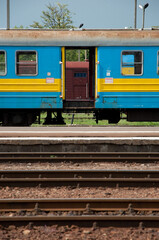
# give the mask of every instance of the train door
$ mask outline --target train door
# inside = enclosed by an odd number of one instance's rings
[[[66,48],[65,51],[65,60],[66,58],[65,65],[65,106],[67,105],[71,106],[71,104],[77,107],[90,106],[94,107],[95,91],[95,48],[91,47],[90,48],[86,48],[82,47],[83,48]]]

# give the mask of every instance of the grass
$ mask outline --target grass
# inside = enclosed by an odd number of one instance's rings
[[[74,120],[72,126],[78,125],[95,126],[159,126],[159,122],[129,122],[125,119],[121,119],[118,124],[109,124],[107,120],[99,120],[98,124],[96,124],[96,122],[94,118],[92,113],[86,114],[76,113],[78,114],[74,114]],[[72,114],[69,114],[63,113],[63,115],[62,115],[66,124],[67,127],[69,125],[71,125],[72,119]],[[42,113],[44,114],[41,114],[41,120],[40,125],[37,123],[32,124],[32,126],[36,127],[41,126],[52,126],[50,125],[43,125],[44,121],[46,117],[46,113]],[[65,126],[66,125],[52,125],[53,126]]]

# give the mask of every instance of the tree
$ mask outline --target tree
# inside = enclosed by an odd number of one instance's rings
[[[152,26],[152,29],[159,29],[159,26]]]
[[[58,29],[65,29],[74,27],[72,25],[73,22],[71,17],[71,13],[67,7],[67,5],[66,4],[62,4],[58,3],[55,5],[51,5],[50,2],[48,6],[47,4],[47,11],[42,11],[42,15],[41,16],[42,20],[42,24],[38,23],[40,22],[33,21],[35,22],[31,25],[29,25],[33,28],[41,28]]]
[[[24,29],[24,26],[23,25],[17,26],[15,25],[14,29]]]
[[[89,59],[89,50],[79,49],[68,49],[66,51],[66,61],[78,61],[79,59],[79,50],[80,50],[80,61],[85,61],[87,59]],[[86,50],[86,54],[85,52]],[[85,58],[86,56],[86,59]]]

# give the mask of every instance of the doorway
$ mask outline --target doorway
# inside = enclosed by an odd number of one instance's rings
[[[95,48],[91,47],[87,48],[83,47],[81,48],[77,48],[67,47],[65,50],[65,87],[66,85],[65,92],[65,101],[80,102],[94,101],[95,95]]]

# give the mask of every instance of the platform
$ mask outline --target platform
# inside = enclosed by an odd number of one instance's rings
[[[0,137],[109,137],[107,138],[114,137],[159,137],[159,127],[99,127],[88,127],[84,127],[80,126],[82,127],[0,127]]]

